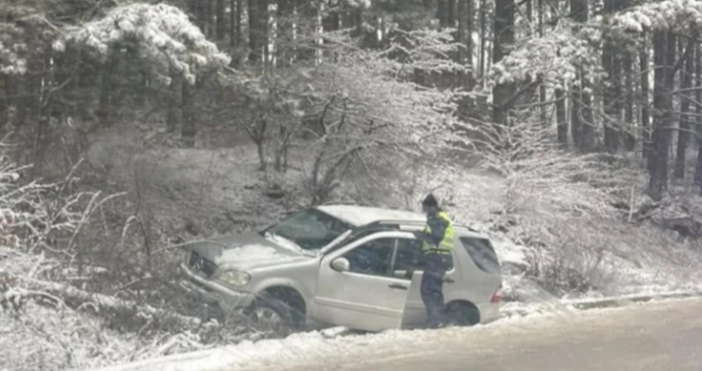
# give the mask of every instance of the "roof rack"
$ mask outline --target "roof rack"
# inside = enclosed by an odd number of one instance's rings
[[[374,226],[387,225],[397,225],[397,226],[401,225],[422,226],[426,224],[426,221],[408,220],[379,220],[372,222],[361,227],[366,228]],[[479,231],[469,226],[464,225],[454,224],[454,228],[460,228],[470,230],[468,231],[479,233]]]
[[[351,201],[335,200],[337,201],[331,200],[333,201],[328,201],[320,204],[319,206],[344,205],[342,206],[368,206],[364,204],[356,202],[357,201]]]

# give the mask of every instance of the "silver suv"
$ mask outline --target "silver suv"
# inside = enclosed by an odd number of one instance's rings
[[[183,278],[180,283],[188,292],[228,310],[243,310],[253,320],[264,323],[297,326],[313,323],[322,323],[368,331],[417,327],[425,323],[426,315],[420,295],[421,269],[420,243],[411,232],[423,229],[426,219],[424,215],[410,212],[348,205],[325,205],[301,211],[278,223],[260,231],[195,243],[189,246],[189,254],[181,266]],[[455,225],[454,266],[446,273],[444,289],[448,317],[458,325],[467,325],[488,322],[498,317],[502,283],[500,264],[488,236],[468,227]]]

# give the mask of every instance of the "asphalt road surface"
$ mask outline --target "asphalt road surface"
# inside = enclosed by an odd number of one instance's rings
[[[301,371],[432,371],[436,370],[457,371],[633,371],[642,370],[673,371],[702,370],[702,299],[696,298],[634,305],[613,309],[562,313],[552,317],[544,317],[512,324],[508,323],[489,325],[482,328],[438,331],[418,331],[415,339],[343,345],[337,353],[311,354],[307,360],[297,359],[286,362],[271,361],[256,366],[252,364],[222,369],[228,371],[257,369]]]

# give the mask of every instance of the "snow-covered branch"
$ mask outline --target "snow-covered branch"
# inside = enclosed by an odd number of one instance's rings
[[[700,29],[702,26],[702,2],[695,0],[667,0],[647,3],[632,8],[613,17],[611,22],[612,27],[622,31],[635,32],[639,33],[645,30],[661,30],[680,31],[684,32],[693,29]]]
[[[592,37],[586,31],[574,32],[571,22],[561,21],[559,25],[543,36],[529,38],[519,44],[501,61],[493,66],[491,73],[491,80],[495,83],[534,80],[538,78],[550,85],[565,88],[572,83],[577,82],[580,71],[586,70],[590,78],[596,80],[603,76],[599,54],[595,45],[591,41]]]
[[[20,75],[26,73],[26,60],[22,58],[16,53],[14,49],[22,46],[18,45],[15,45],[11,47],[6,46],[1,40],[0,43],[0,73],[8,75]]]
[[[169,81],[175,74],[180,75],[192,84],[197,76],[205,71],[225,67],[230,63],[230,57],[218,50],[216,44],[207,40],[201,30],[190,22],[187,15],[177,7],[165,4],[150,5],[150,4],[137,3],[114,8],[105,18],[90,22],[79,28],[69,31],[63,43],[54,43],[54,49],[63,50],[66,45],[88,50],[91,55],[103,62],[112,57],[115,52],[124,50],[135,50],[140,58],[151,68],[153,73]]]

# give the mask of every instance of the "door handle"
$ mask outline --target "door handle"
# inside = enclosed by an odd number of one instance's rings
[[[409,287],[399,284],[391,284],[387,286],[393,289],[396,289],[407,290],[408,288]]]
[[[451,278],[444,278],[443,282],[446,283],[455,283],[455,281]]]

